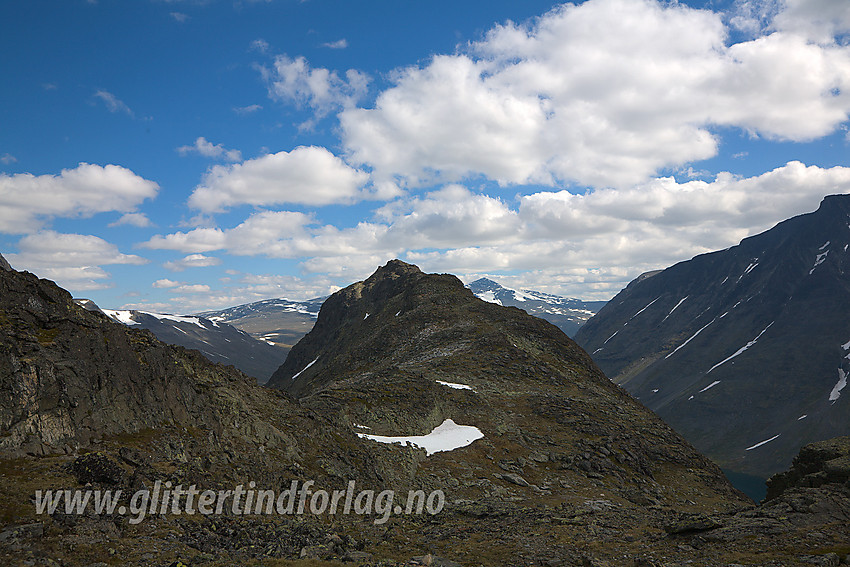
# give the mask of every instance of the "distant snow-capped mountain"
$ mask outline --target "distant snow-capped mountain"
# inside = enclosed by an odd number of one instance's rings
[[[214,362],[232,365],[262,383],[266,382],[274,371],[281,365],[288,352],[288,348],[276,345],[272,340],[258,340],[247,333],[227,323],[199,316],[183,316],[134,310],[119,310],[101,309],[92,301],[78,298],[77,303],[90,311],[100,311],[112,319],[128,326],[147,329],[153,332],[163,342],[197,350]]]
[[[504,287],[492,280],[485,278],[481,278],[471,283],[467,286],[476,296],[485,301],[501,305],[518,307],[531,315],[542,318],[556,325],[569,336],[573,336],[583,324],[601,309],[607,303],[603,301],[585,301],[578,299],[559,296],[531,290],[516,290]]]
[[[236,306],[221,310],[201,312],[197,315],[213,321],[232,325],[260,340],[273,343],[287,352],[302,337],[312,329],[322,304],[327,297],[321,297],[303,301],[295,301],[284,298],[265,300]]]

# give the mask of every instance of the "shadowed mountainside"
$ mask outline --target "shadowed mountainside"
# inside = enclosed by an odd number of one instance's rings
[[[850,432],[850,398],[844,388],[850,367],[850,279],[850,196],[838,195],[825,198],[816,212],[795,217],[726,250],[702,255],[631,283],[579,330],[576,339],[612,379],[620,384],[724,468],[766,477],[787,468],[802,444]]]

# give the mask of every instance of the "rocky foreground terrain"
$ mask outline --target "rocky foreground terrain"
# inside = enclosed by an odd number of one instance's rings
[[[150,332],[129,328],[82,308],[54,283],[8,269],[0,270],[0,558],[8,565],[550,565],[838,565],[849,560],[850,439],[806,448],[790,471],[771,483],[770,501],[758,507],[732,488],[716,467],[661,421],[606,378],[583,351],[552,325],[519,311],[479,301],[453,276],[424,274],[414,267],[394,260],[367,280],[336,293],[325,303],[313,331],[298,343],[267,389],[233,368],[209,362],[198,353],[158,342]],[[166,484],[230,491],[240,484],[281,491],[294,481],[315,480],[314,489],[344,489],[349,481],[373,490],[394,489],[403,505],[409,489],[444,490],[446,507],[437,514],[394,514],[381,524],[374,515],[305,515],[154,514],[135,524],[126,513],[36,514],[35,494],[46,489],[124,489],[123,506],[135,489]],[[422,436],[447,420],[480,430],[482,437],[451,450],[428,454],[425,449],[377,442],[361,435]]]

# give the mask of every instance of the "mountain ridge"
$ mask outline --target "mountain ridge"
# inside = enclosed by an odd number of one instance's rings
[[[848,397],[841,398],[841,381],[849,369],[846,349],[850,336],[846,322],[850,309],[850,288],[842,277],[850,267],[850,196],[838,195],[824,198],[817,211],[789,219],[726,250],[700,255],[643,279],[633,281],[579,331],[576,338],[608,374],[726,468],[766,477],[787,467],[801,444],[834,436],[850,426],[841,414]]]
[[[82,300],[90,303],[82,305],[88,309],[96,308],[110,318],[123,324],[149,330],[164,342],[199,351],[211,361],[234,366],[243,372],[257,379],[258,383],[265,383],[285,358],[288,350],[266,339],[260,340],[229,324],[200,316],[183,316],[136,310],[119,310],[101,309],[88,300]],[[74,300],[81,304],[80,300]]]
[[[521,308],[531,315],[539,317],[556,325],[570,337],[574,336],[580,327],[606,304],[606,301],[589,301],[550,294],[532,290],[516,290],[505,287],[488,278],[481,278],[466,285],[481,299],[501,305]]]

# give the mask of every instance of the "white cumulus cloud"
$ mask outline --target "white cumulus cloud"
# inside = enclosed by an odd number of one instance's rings
[[[234,162],[242,160],[242,153],[238,150],[228,150],[224,148],[222,144],[213,144],[202,137],[198,137],[193,145],[185,145],[177,148],[177,152],[184,156],[193,153],[209,158],[216,159],[222,159]]]
[[[0,233],[23,233],[35,231],[48,220],[55,217],[88,217],[97,213],[110,211],[131,212],[144,200],[155,197],[159,189],[158,184],[140,177],[128,169],[115,165],[102,166],[82,163],[75,168],[62,170],[59,175],[43,175],[37,176],[27,173],[11,175],[0,174]]]
[[[152,287],[159,289],[167,289],[177,287],[181,285],[181,282],[174,281],[166,278],[164,279],[159,279],[152,283]]]
[[[111,113],[123,113],[133,117],[135,116],[133,111],[129,107],[129,106],[119,99],[113,94],[104,90],[99,90],[95,92],[94,96],[103,102]]]
[[[54,231],[43,231],[23,237],[18,243],[19,253],[7,255],[10,262],[19,270],[28,270],[43,278],[54,280],[63,287],[73,290],[84,290],[101,289],[111,286],[106,280],[111,276],[100,266],[119,264],[141,265],[148,263],[147,259],[138,256],[121,253],[115,245],[93,235],[71,234],[58,233]]]
[[[370,78],[364,73],[350,68],[342,77],[338,72],[321,67],[313,68],[303,56],[293,59],[286,55],[280,55],[275,58],[272,69],[260,68],[268,86],[270,96],[274,99],[313,109],[317,116],[321,117],[337,109],[351,107],[366,95]]]
[[[279,212],[266,211],[254,214],[236,227],[229,229],[202,227],[186,232],[179,232],[166,235],[157,235],[140,246],[147,248],[173,250],[196,253],[192,258],[199,259],[200,253],[218,250],[227,250],[233,254],[252,255],[263,254],[270,255],[284,247],[293,237],[305,234],[305,227],[313,222],[309,216],[302,213],[285,211]]]
[[[480,174],[504,184],[578,184],[595,187],[628,187],[648,180],[661,170],[707,159],[718,153],[717,126],[729,126],[770,138],[800,141],[828,135],[846,121],[850,110],[850,48],[837,44],[811,43],[805,36],[783,30],[729,46],[728,31],[721,14],[653,0],[589,0],[579,5],[565,4],[528,23],[499,25],[460,54],[436,56],[427,64],[396,71],[393,86],[379,94],[373,108],[347,108],[340,115],[344,144],[352,163],[372,166],[376,179],[400,179],[410,185],[454,181]]]
[[[201,254],[190,254],[179,260],[166,262],[163,265],[166,269],[178,272],[190,268],[216,266],[221,264],[222,260],[217,257],[208,256]]]
[[[130,225],[138,227],[148,227],[153,226],[152,221],[143,213],[126,213],[119,218],[119,219],[108,225],[110,227],[125,225]]]
[[[317,206],[340,203],[351,203],[366,197],[361,188],[369,181],[369,174],[353,168],[324,148],[301,146],[289,152],[283,151],[228,166],[213,166],[189,198],[189,205],[206,213],[222,211],[230,207],[245,204],[265,206],[287,203],[294,203]]]

